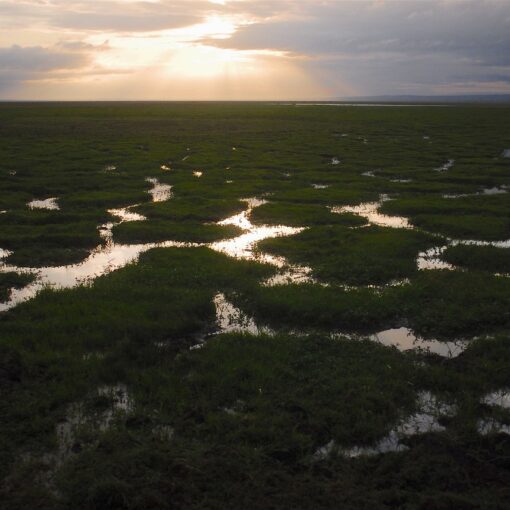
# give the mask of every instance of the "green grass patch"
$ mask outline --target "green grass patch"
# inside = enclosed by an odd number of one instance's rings
[[[258,249],[285,256],[292,262],[311,266],[315,275],[321,279],[355,285],[384,284],[391,280],[407,278],[417,273],[416,260],[418,253],[438,243],[434,237],[416,231],[378,227],[374,226],[360,229],[349,229],[337,226],[321,226],[308,229],[292,237],[269,239],[258,243]]]
[[[234,237],[241,233],[243,229],[230,225],[205,224],[190,222],[172,222],[164,220],[146,221],[126,222],[114,227],[112,231],[115,241],[123,244],[156,242],[168,240],[186,242],[206,243]]]
[[[461,244],[448,247],[442,256],[443,259],[453,265],[472,270],[483,271],[489,271],[495,273],[510,273],[510,250],[507,248],[499,248],[491,246],[464,245]]]
[[[315,225],[341,225],[349,227],[356,227],[366,224],[366,220],[353,214],[333,214],[325,205],[302,204],[282,202],[270,202],[254,209],[251,215],[252,221],[256,224],[270,224],[285,225],[297,227]]]

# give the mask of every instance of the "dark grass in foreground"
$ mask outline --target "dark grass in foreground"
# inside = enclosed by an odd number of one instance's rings
[[[249,294],[272,270],[256,263],[234,261],[206,249],[158,249],[143,255],[139,263],[98,279],[92,286],[57,292],[47,291],[2,317],[1,384],[3,483],[1,495],[8,508],[174,508],[197,508],[330,507],[340,501],[345,508],[373,507],[390,508],[396,504],[425,508],[432,504],[500,509],[507,495],[509,442],[505,436],[482,439],[476,433],[476,421],[485,411],[478,402],[483,393],[502,387],[508,380],[507,336],[495,341],[477,341],[459,359],[419,365],[420,357],[370,342],[326,338],[322,335],[261,337],[224,334],[208,340],[202,349],[188,351],[196,335],[211,329],[214,321],[213,295],[218,291]],[[384,436],[400,419],[416,411],[415,399],[419,390],[428,390],[459,405],[458,416],[448,423],[446,431],[409,440],[410,451],[354,461],[336,455],[325,461],[314,457],[316,450],[332,440],[342,447],[371,444]],[[109,402],[98,398],[98,386],[125,383],[134,405],[129,414],[121,413],[106,431],[89,420],[76,429],[71,451],[63,466],[55,471],[55,457],[43,455],[57,450],[55,428],[73,403],[82,402],[90,415],[101,414]],[[171,426],[171,437],[160,432]],[[498,418],[510,423],[508,413]],[[20,462],[20,451],[30,454]]]

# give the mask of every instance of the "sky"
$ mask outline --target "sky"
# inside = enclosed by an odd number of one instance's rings
[[[348,97],[382,95],[430,95],[510,93],[510,0],[0,0],[0,100],[323,100]]]

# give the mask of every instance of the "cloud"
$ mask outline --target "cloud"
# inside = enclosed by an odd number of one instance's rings
[[[23,82],[40,79],[44,79],[55,73],[70,72],[76,72],[91,63],[90,55],[81,51],[79,52],[69,52],[63,51],[57,48],[46,48],[38,46],[34,47],[22,47],[18,45],[13,45],[9,47],[0,47],[0,93],[6,93],[18,89]]]
[[[202,42],[226,48],[248,50],[267,48],[284,51],[302,57],[311,71],[320,73],[333,87],[335,79],[342,78],[363,94],[400,92],[407,89],[425,89],[432,83],[440,84],[461,73],[483,82],[483,74],[510,75],[510,2],[491,0],[431,0],[383,1],[360,0],[352,1],[322,1],[302,0],[282,15],[282,9],[287,3],[278,2],[274,12],[266,11],[266,17],[241,27],[231,38],[217,41],[207,39]]]
[[[204,1],[165,1],[161,2],[114,0],[90,0],[86,1],[64,0],[49,0],[44,2],[31,0],[0,0],[0,18],[4,19],[3,27],[12,24],[21,24],[29,22],[72,30],[102,32],[144,32],[178,28],[199,22],[204,14],[212,4]]]
[[[22,47],[15,44],[10,47],[5,48],[0,48],[0,69],[3,71],[22,71],[30,73],[35,73],[53,70],[75,68],[81,67],[88,61],[88,57],[80,52],[78,54],[40,47]]]
[[[264,64],[261,49],[275,56],[270,68],[276,73],[278,63],[289,75],[313,77],[317,93],[340,97],[346,91],[358,95],[414,93],[424,94],[446,89],[461,90],[463,82],[468,87],[485,87],[489,90],[510,86],[510,1],[497,0],[215,0],[0,0],[0,53],[1,79],[13,82],[25,76],[42,80],[67,73],[92,78],[97,75],[140,73],[149,82],[156,75],[171,66],[176,79],[192,75],[192,66],[202,69],[200,47],[218,48],[217,62],[207,62],[207,68],[227,69],[230,76],[242,75],[251,64],[242,63],[247,55],[254,63]],[[200,85],[206,84],[204,73],[198,72]],[[279,83],[291,90],[279,72]],[[233,88],[225,87],[225,99]]]

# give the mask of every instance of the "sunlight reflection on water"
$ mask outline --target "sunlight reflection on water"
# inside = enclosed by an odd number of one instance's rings
[[[386,201],[390,199],[385,195],[382,194],[378,202],[363,203],[356,206],[350,206],[332,207],[330,211],[337,214],[348,213],[355,214],[367,219],[370,224],[394,228],[402,228],[409,229],[413,227],[407,218],[399,216],[390,216],[378,212],[379,207]]]
[[[131,262],[136,261],[141,254],[153,248],[164,247],[193,247],[206,246],[214,250],[232,257],[253,260],[273,265],[279,268],[287,268],[286,279],[296,276],[296,281],[303,281],[311,269],[290,266],[284,258],[254,252],[255,244],[263,239],[294,234],[304,230],[299,228],[280,226],[254,226],[248,217],[254,208],[267,202],[253,198],[244,200],[248,206],[247,210],[219,222],[218,225],[235,225],[246,231],[235,238],[208,244],[167,241],[155,243],[124,245],[115,243],[112,238],[112,227],[126,221],[144,221],[145,217],[129,210],[133,206],[109,210],[110,214],[120,219],[120,222],[110,222],[100,226],[101,237],[107,242],[94,249],[86,259],[80,263],[64,266],[36,268],[11,266],[6,264],[0,265],[0,272],[27,272],[37,275],[37,280],[22,289],[13,289],[9,301],[5,303],[0,303],[0,311],[4,311],[32,298],[45,287],[66,288],[89,282],[102,275],[120,268]],[[154,185],[153,201],[160,201],[163,196],[165,200],[171,197],[169,186],[161,190],[159,182],[151,181]],[[0,253],[0,259],[10,254],[3,249]]]

